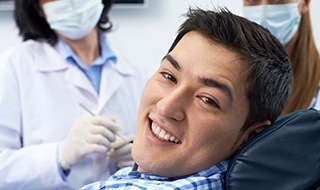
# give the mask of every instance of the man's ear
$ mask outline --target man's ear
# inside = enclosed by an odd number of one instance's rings
[[[300,2],[298,7],[299,11],[299,12],[301,16],[305,14],[309,11],[309,7],[311,0],[301,0],[301,2]]]
[[[244,135],[244,138],[240,146],[241,147],[247,142],[250,140],[262,131],[267,127],[271,125],[271,122],[269,120],[265,120],[267,121],[264,121],[256,123],[248,128]]]

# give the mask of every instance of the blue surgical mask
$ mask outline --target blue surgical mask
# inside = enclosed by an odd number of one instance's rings
[[[104,5],[102,4],[102,0],[59,0],[46,3],[43,6],[44,11],[51,29],[55,30],[59,34],[67,38],[72,40],[76,40],[81,39],[90,33],[97,24],[101,16],[103,9]]]
[[[246,6],[244,8],[244,16],[250,20],[268,29],[281,43],[281,44],[286,45],[292,38],[297,31],[299,26],[301,16],[300,15],[298,9],[298,3],[291,3],[289,4],[268,5]]]

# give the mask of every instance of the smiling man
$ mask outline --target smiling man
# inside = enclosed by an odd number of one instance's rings
[[[257,25],[224,9],[209,11],[198,9],[192,9],[187,13],[188,18],[182,25],[172,46],[164,57],[158,71],[150,78],[145,87],[141,101],[138,118],[137,131],[132,150],[132,155],[136,166],[121,170],[107,180],[88,185],[82,189],[222,189],[224,175],[227,169],[229,159],[242,145],[276,120],[286,103],[292,87],[292,73],[289,60],[282,46],[268,31]]]

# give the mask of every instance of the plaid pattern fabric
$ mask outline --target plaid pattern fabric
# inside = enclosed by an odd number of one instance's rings
[[[141,189],[145,190],[149,189],[166,190],[170,189],[179,190],[193,189],[202,190],[223,190],[223,181],[224,177],[229,161],[223,161],[206,170],[187,176],[176,178],[169,178],[156,176],[143,173],[135,171],[135,166],[134,169],[128,167],[120,170],[113,175],[106,181],[99,181],[85,186],[80,189],[82,190],[117,190],[121,189],[126,190],[126,189],[135,190]]]

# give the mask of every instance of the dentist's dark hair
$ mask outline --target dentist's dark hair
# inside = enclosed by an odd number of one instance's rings
[[[177,36],[168,52],[171,52],[183,37],[187,33],[191,31],[197,32],[213,43],[220,45],[236,53],[240,57],[238,61],[244,65],[243,73],[246,75],[246,95],[249,102],[249,112],[245,122],[242,128],[242,132],[246,131],[249,127],[256,123],[270,120],[272,124],[283,110],[289,98],[291,92],[293,81],[292,71],[290,62],[284,48],[281,44],[270,32],[258,25],[244,18],[231,13],[227,8],[219,8],[215,11],[209,11],[198,9],[189,9],[187,15],[187,19],[181,26]]]
[[[40,0],[15,0],[14,19],[19,31],[19,35],[22,37],[23,41],[30,40],[45,41],[52,45],[56,44],[58,39],[56,33],[51,29],[49,25],[46,21],[44,17],[44,13],[40,4]],[[99,21],[97,25],[102,32],[107,32],[111,30],[112,24],[109,19],[108,14],[113,3],[113,0],[102,0],[103,5],[104,3],[104,8]]]

